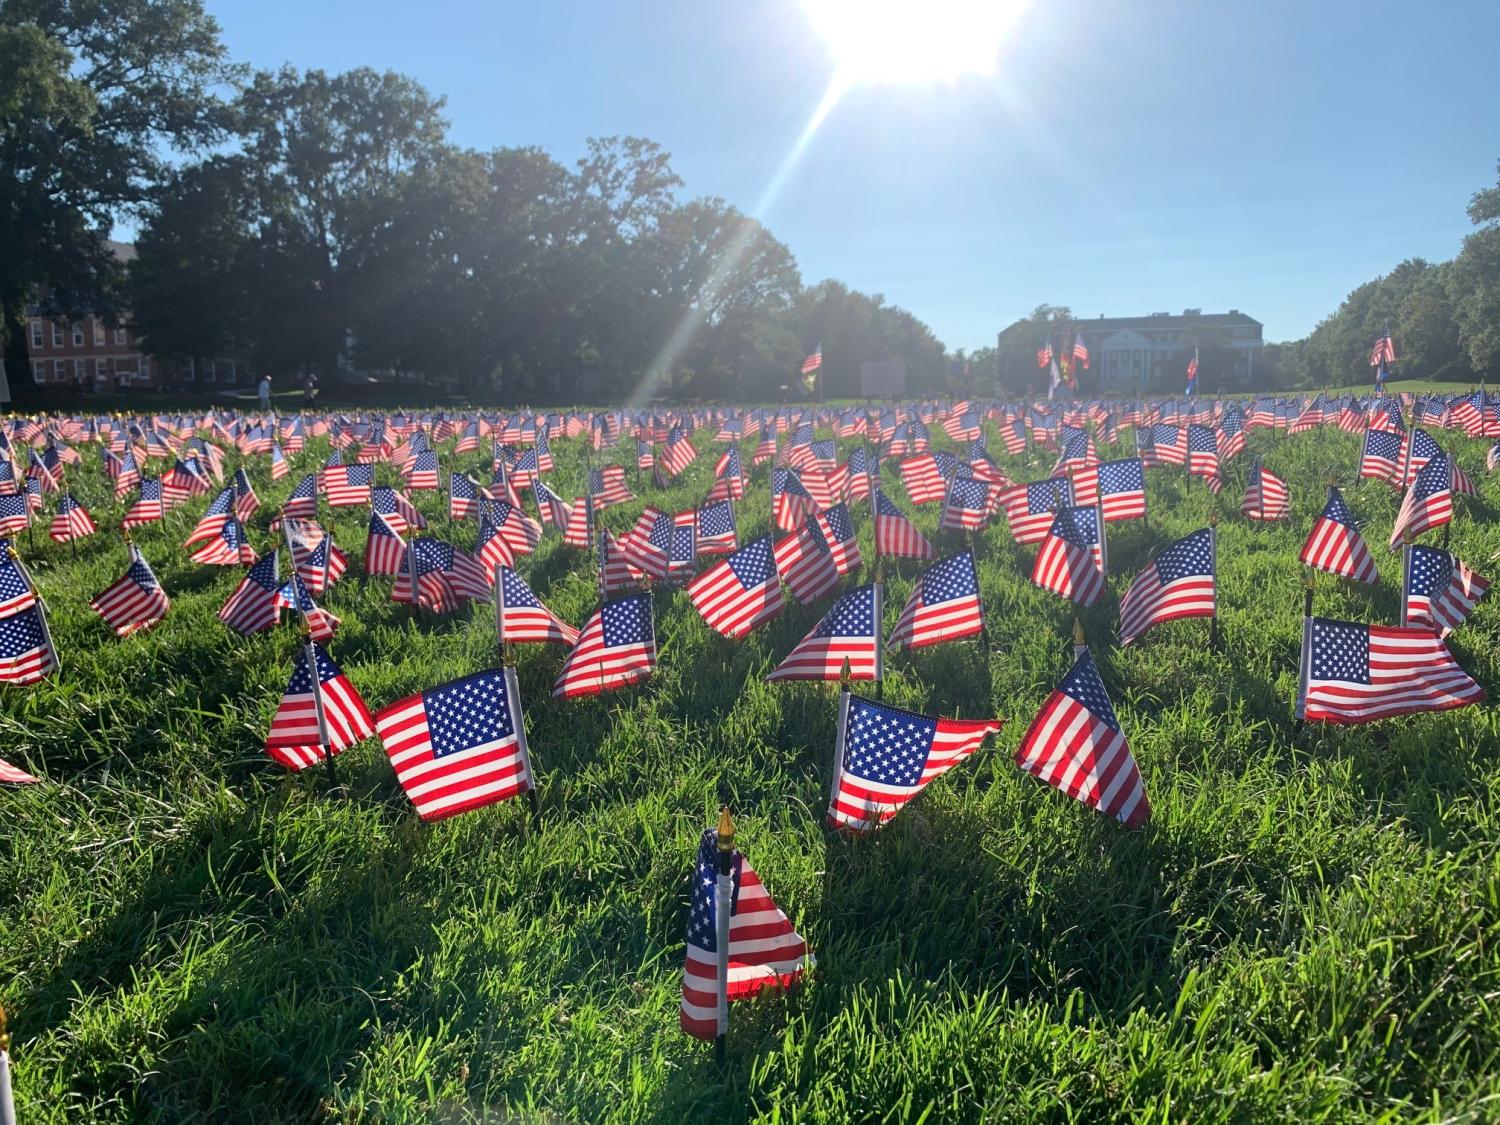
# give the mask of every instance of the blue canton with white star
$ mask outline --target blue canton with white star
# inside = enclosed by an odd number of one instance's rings
[[[1318,680],[1337,680],[1361,684],[1371,684],[1369,627],[1365,625],[1314,617],[1312,625],[1312,644],[1311,677]]]
[[[899,709],[891,708],[856,697],[851,697],[846,732],[845,770],[857,777],[883,785],[913,787],[920,782],[936,733],[936,720]]]
[[[503,671],[494,669],[425,691],[422,695],[434,758],[439,758],[509,738],[514,735],[514,724]]]

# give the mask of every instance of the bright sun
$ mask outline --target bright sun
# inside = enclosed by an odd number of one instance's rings
[[[992,74],[997,64],[1000,45],[1028,0],[802,0],[812,24],[832,48],[840,82],[909,82],[951,79],[968,74]]]

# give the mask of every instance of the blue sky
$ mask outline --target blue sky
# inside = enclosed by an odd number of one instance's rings
[[[665,145],[690,195],[717,195],[760,217],[791,249],[807,282],[832,276],[912,310],[950,347],[976,347],[1040,302],[1069,304],[1080,317],[1237,308],[1264,322],[1268,340],[1302,336],[1353,288],[1408,257],[1451,258],[1468,226],[1464,211],[1470,193],[1493,183],[1500,152],[1500,83],[1494,76],[1493,45],[1500,40],[1500,3],[1186,2],[1179,0],[1032,0],[1003,47],[995,76],[938,85],[861,85],[842,96],[774,191],[767,192],[831,81],[834,60],[796,0],[571,0],[550,4],[435,0],[421,5],[374,0],[207,0],[234,58],[257,67],[398,68],[446,97],[453,140],[477,148],[536,143],[572,163],[589,135],[643,134]]]

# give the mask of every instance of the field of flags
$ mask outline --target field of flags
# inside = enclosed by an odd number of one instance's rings
[[[817,1009],[825,978],[860,956],[860,913],[835,915],[797,897],[810,884],[889,855],[907,880],[953,863],[951,831],[993,798],[1029,810],[1016,839],[1052,855],[1057,832],[1141,865],[1199,800],[1204,725],[1234,728],[1218,744],[1317,755],[1370,738],[1441,746],[1495,735],[1484,691],[1495,686],[1494,627],[1485,598],[1499,543],[1487,498],[1500,447],[1497,401],[1471,396],[912,403],[822,407],[577,411],[17,416],[0,425],[0,696],[5,729],[0,802],[36,809],[31,832],[77,805],[95,771],[88,745],[112,746],[111,695],[143,708],[129,746],[234,761],[224,790],[321,810],[365,808],[392,838],[433,831],[503,849],[556,831],[585,812],[580,797],[652,778],[654,900],[616,885],[611,910],[635,906],[654,959],[675,959],[681,1030],[727,1049],[731,1002],[753,1000],[750,1037]],[[821,876],[799,864],[752,867],[747,857],[821,839]],[[207,686],[245,673],[242,683],[280,681],[279,697],[231,698]],[[31,983],[15,1005],[24,1032],[29,990],[48,1013],[61,1001]],[[214,729],[210,745],[169,735],[180,721]],[[13,904],[24,913],[36,887],[21,879]],[[66,712],[72,736],[49,737],[47,724]],[[1036,987],[1051,974],[1017,969]]]

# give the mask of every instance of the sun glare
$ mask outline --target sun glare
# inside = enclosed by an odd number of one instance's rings
[[[828,44],[835,58],[837,81],[847,85],[858,82],[917,82],[953,79],[972,74],[986,75],[994,72],[1002,43],[1028,0],[802,0],[811,22]]]

